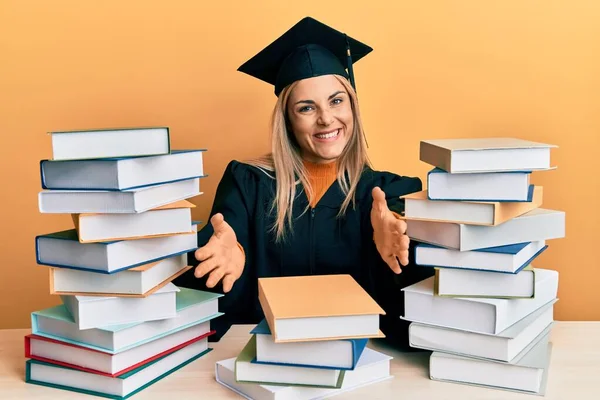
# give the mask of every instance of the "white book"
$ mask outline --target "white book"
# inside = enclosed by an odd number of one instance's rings
[[[553,325],[553,319],[554,303],[558,300],[553,300],[498,334],[485,334],[415,322],[409,324],[409,345],[414,348],[457,354],[472,357],[491,359],[508,362],[512,360],[523,351],[538,337],[551,329]]]
[[[66,294],[71,295],[77,294],[84,295],[103,295],[145,297],[164,286],[192,267],[187,264],[187,254],[181,254],[159,261],[111,274],[99,274],[94,272],[65,268],[50,268],[50,293],[56,295]]]
[[[452,174],[436,168],[427,174],[427,193],[430,200],[482,201],[510,201],[515,202],[528,200],[532,194],[533,187],[530,183],[531,171],[505,172],[475,173]]]
[[[155,362],[147,364],[119,377],[111,377],[60,366],[35,360],[27,360],[25,379],[29,383],[67,390],[76,391],[103,397],[125,398],[144,389],[180,368],[201,357],[210,351],[202,341],[198,341],[161,358]]]
[[[501,202],[428,200],[426,190],[401,196],[405,201],[404,217],[409,220],[425,220],[476,225],[497,226],[509,220],[533,210],[541,206],[543,199],[543,190],[542,186],[536,186],[533,191],[532,200],[527,202]]]
[[[40,164],[42,188],[57,190],[74,190],[78,189],[95,190],[125,190],[195,178],[204,176],[203,156],[204,150],[174,150],[169,154],[144,157],[106,158],[94,160],[82,160],[64,161],[42,160]]]
[[[72,217],[81,243],[103,242],[117,240],[130,240],[187,233],[192,233],[192,209],[196,206],[187,200],[181,200],[140,213],[114,214],[109,213],[97,214],[73,214]]]
[[[62,363],[71,368],[92,370],[88,372],[94,372],[116,376],[123,374],[143,364],[150,362],[158,356],[165,355],[193,342],[201,341],[205,351],[208,347],[208,336],[210,332],[210,327],[208,331],[204,325],[196,325],[135,347],[115,354],[94,350],[64,342],[33,335],[27,337],[29,344],[29,351],[28,358],[37,359],[43,361]]]
[[[420,160],[450,173],[496,172],[546,170],[552,169],[550,162],[550,150],[558,146],[514,138],[460,138],[454,139],[425,140],[420,142]]]
[[[168,154],[170,150],[170,136],[168,127],[146,127],[141,128],[106,129],[88,130],[57,131],[49,132],[51,137],[53,160],[93,159],[100,158],[145,156],[163,154]]]
[[[438,296],[467,297],[506,298],[530,298],[534,296],[535,292],[535,277],[536,269],[530,265],[516,274],[511,274],[461,269],[447,268],[440,268],[435,270],[435,283]]]
[[[496,226],[484,226],[432,221],[411,220],[407,221],[407,229],[406,234],[413,240],[452,249],[463,251],[515,244],[520,243],[561,238],[565,237],[565,211],[538,208]]]
[[[201,194],[199,186],[201,178],[196,178],[175,182],[121,191],[72,190],[42,190],[38,197],[40,213],[139,213],[171,203],[193,197]]]
[[[81,330],[68,310],[63,304],[43,310],[32,312],[31,317],[32,334],[46,337],[104,352],[113,354],[118,353],[164,336],[169,335],[191,326],[202,324],[204,329],[209,329],[210,321],[224,314],[218,311],[218,299],[224,295],[181,287],[176,294],[176,302],[177,312],[174,318],[108,326]]]
[[[424,243],[418,243],[415,247],[415,262],[417,265],[443,268],[452,268],[510,273],[516,273],[531,263],[541,253],[548,248],[544,240],[538,241],[466,251],[461,251],[453,249],[449,249]]]
[[[57,267],[75,269],[109,274],[143,265],[169,257],[189,252],[197,249],[197,225],[193,224],[192,229],[194,233],[159,237],[135,240],[124,240],[108,242],[88,243],[83,244],[79,242],[77,233],[74,229],[43,235],[36,237],[36,255],[38,264]]]
[[[532,394],[543,395],[546,389],[548,372],[552,349],[548,333],[542,338],[530,349],[519,356],[517,360],[506,363],[494,360],[486,360],[447,353],[433,352],[430,357],[429,369],[430,379],[435,380],[522,392]]]
[[[83,296],[60,295],[61,300],[72,316],[80,330],[123,324],[128,324],[176,317],[176,293],[179,289],[174,284],[170,283],[148,297],[142,298]]]
[[[390,369],[390,361],[392,357],[366,347],[355,369],[351,371],[347,371],[341,388],[337,389],[282,385],[266,385],[250,383],[237,382],[235,378],[235,358],[218,361],[215,366],[215,378],[217,382],[247,399],[260,400],[287,400],[292,399],[297,400],[322,399],[351,391],[362,387],[393,378]]]
[[[276,343],[270,332],[270,328],[264,318],[250,333],[256,335],[256,363],[292,365],[311,367],[322,367],[342,369],[354,369],[369,339],[351,339],[316,341],[304,341],[280,343]]]
[[[498,334],[547,303],[557,298],[559,272],[553,270],[543,269],[536,269],[535,298],[497,299],[490,298],[448,297],[436,296],[434,292],[434,277],[431,277],[402,289],[405,293],[405,308],[404,319],[411,321],[481,333]]]
[[[236,359],[235,366],[235,378],[237,382],[257,383],[266,384],[285,384],[332,388],[340,388],[344,380],[345,370],[330,368],[312,367],[308,367],[292,365],[278,365],[252,362],[256,359],[256,335],[252,335],[250,339],[245,346]]]

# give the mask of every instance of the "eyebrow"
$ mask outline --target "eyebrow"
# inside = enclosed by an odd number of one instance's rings
[[[328,100],[330,100],[336,96],[343,93],[347,93],[345,91],[341,90],[338,91],[332,94],[328,97]],[[300,100],[295,103],[296,105],[302,103],[314,104],[316,103],[312,100]]]

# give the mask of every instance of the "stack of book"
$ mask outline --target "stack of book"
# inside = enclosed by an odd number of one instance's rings
[[[326,275],[265,278],[259,279],[259,298],[265,317],[251,332],[251,338],[237,357],[218,361],[215,368],[216,381],[248,399],[311,399],[331,396],[391,378],[390,369],[391,357],[367,347],[368,339],[383,337],[379,324],[379,315],[385,313],[350,275]]]
[[[199,181],[203,174],[203,150],[171,151],[169,129],[165,127],[59,132],[51,132],[53,158],[40,163],[42,190],[39,194],[39,210],[43,213],[68,213],[72,218],[74,229],[36,236],[37,263],[48,269],[50,293],[61,297],[62,305],[31,313],[32,334],[25,336],[26,382],[110,398],[127,398],[207,353],[211,320],[223,314],[218,311],[218,294],[177,287],[171,281],[191,268],[187,263],[187,253],[197,248],[197,222],[192,220],[192,204],[187,199],[200,194]]]
[[[431,140],[421,142],[420,160],[435,167],[428,174],[427,190],[404,196],[408,236],[417,242],[415,249],[415,264],[435,268],[434,276],[403,289],[405,297],[405,319],[410,321],[409,338],[410,346],[432,351],[429,368],[430,379],[540,394],[545,391],[552,344],[549,340],[558,288],[558,271],[533,267],[534,260],[548,247],[546,240],[561,238],[565,236],[565,212],[542,208],[543,188],[530,184],[532,172],[550,170],[550,149],[556,146],[511,138],[480,139]]]

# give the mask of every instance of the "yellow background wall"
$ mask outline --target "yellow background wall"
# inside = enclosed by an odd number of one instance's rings
[[[0,267],[0,328],[29,327],[29,313],[60,303],[58,298],[48,295],[47,267],[35,265],[34,236],[73,227],[68,215],[39,214],[36,197],[40,189],[39,160],[51,157],[50,139],[46,132],[52,130],[164,124],[170,126],[174,149],[207,148],[206,169],[211,176],[200,183],[205,195],[192,199],[198,205],[193,217],[205,220],[221,173],[229,159],[243,159],[268,151],[268,119],[275,100],[271,87],[236,71],[238,66],[307,14],[372,45],[374,52],[356,64],[357,85],[372,158],[377,168],[424,178],[430,167],[418,160],[419,140],[435,138],[511,136],[559,145],[552,155],[557,171],[534,173],[533,183],[544,186],[544,207],[567,211],[566,239],[549,241],[549,248],[534,265],[560,271],[559,297],[555,317],[559,320],[600,320],[600,271],[595,251],[598,244],[598,198],[600,194],[597,162],[600,131],[600,3],[594,0],[582,1],[366,1],[346,0],[337,2],[239,1],[51,1],[3,0],[0,4],[0,187],[0,241],[2,260]]]

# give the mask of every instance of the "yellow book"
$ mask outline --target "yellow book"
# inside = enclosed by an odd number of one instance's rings
[[[349,275],[341,275],[324,275],[260,278],[258,283],[259,287],[259,300],[275,342],[280,343],[302,341],[334,340],[354,338],[370,338],[385,337],[379,328],[379,316],[386,313],[363,288]]]

